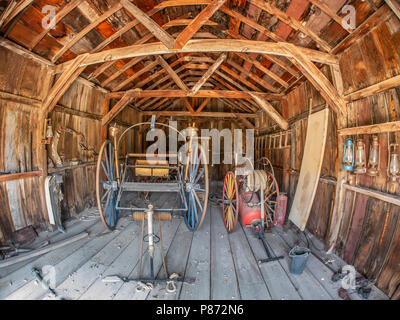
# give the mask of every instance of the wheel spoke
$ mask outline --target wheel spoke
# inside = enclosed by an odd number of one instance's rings
[[[101,164],[103,168],[104,172],[105,173],[107,178],[108,178],[109,181],[113,181],[112,180],[109,175],[108,172],[105,167],[103,160],[101,160]]]
[[[107,190],[103,196],[102,195],[101,202],[103,202],[106,196],[110,193],[111,189]]]
[[[199,180],[203,175],[205,171],[205,167],[204,169],[203,167],[199,174],[194,183],[195,184],[197,184]]]
[[[200,202],[200,200],[197,195],[195,191],[192,191],[193,194],[201,210],[202,213],[203,211],[203,207]]]

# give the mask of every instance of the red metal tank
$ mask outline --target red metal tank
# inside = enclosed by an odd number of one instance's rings
[[[260,201],[258,193],[247,192],[239,192],[239,212],[242,224],[247,227],[250,227],[255,224],[261,222],[261,209],[260,204],[259,206]]]

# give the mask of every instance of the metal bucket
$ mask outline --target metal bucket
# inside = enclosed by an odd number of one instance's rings
[[[298,275],[302,274],[306,266],[308,257],[311,251],[307,248],[296,246],[289,252],[289,256],[292,258],[290,269],[290,273]]]

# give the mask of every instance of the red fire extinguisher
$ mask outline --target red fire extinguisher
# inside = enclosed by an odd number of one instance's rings
[[[280,193],[278,199],[277,220],[276,225],[279,227],[283,227],[283,226],[285,222],[287,207],[288,198],[286,194],[282,193]]]

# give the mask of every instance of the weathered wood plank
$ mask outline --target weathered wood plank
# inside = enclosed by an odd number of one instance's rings
[[[221,211],[219,207],[211,205],[211,268],[212,271],[211,276],[211,300],[236,300],[241,298],[239,286],[238,285],[236,271],[232,255],[226,230],[223,224]]]

